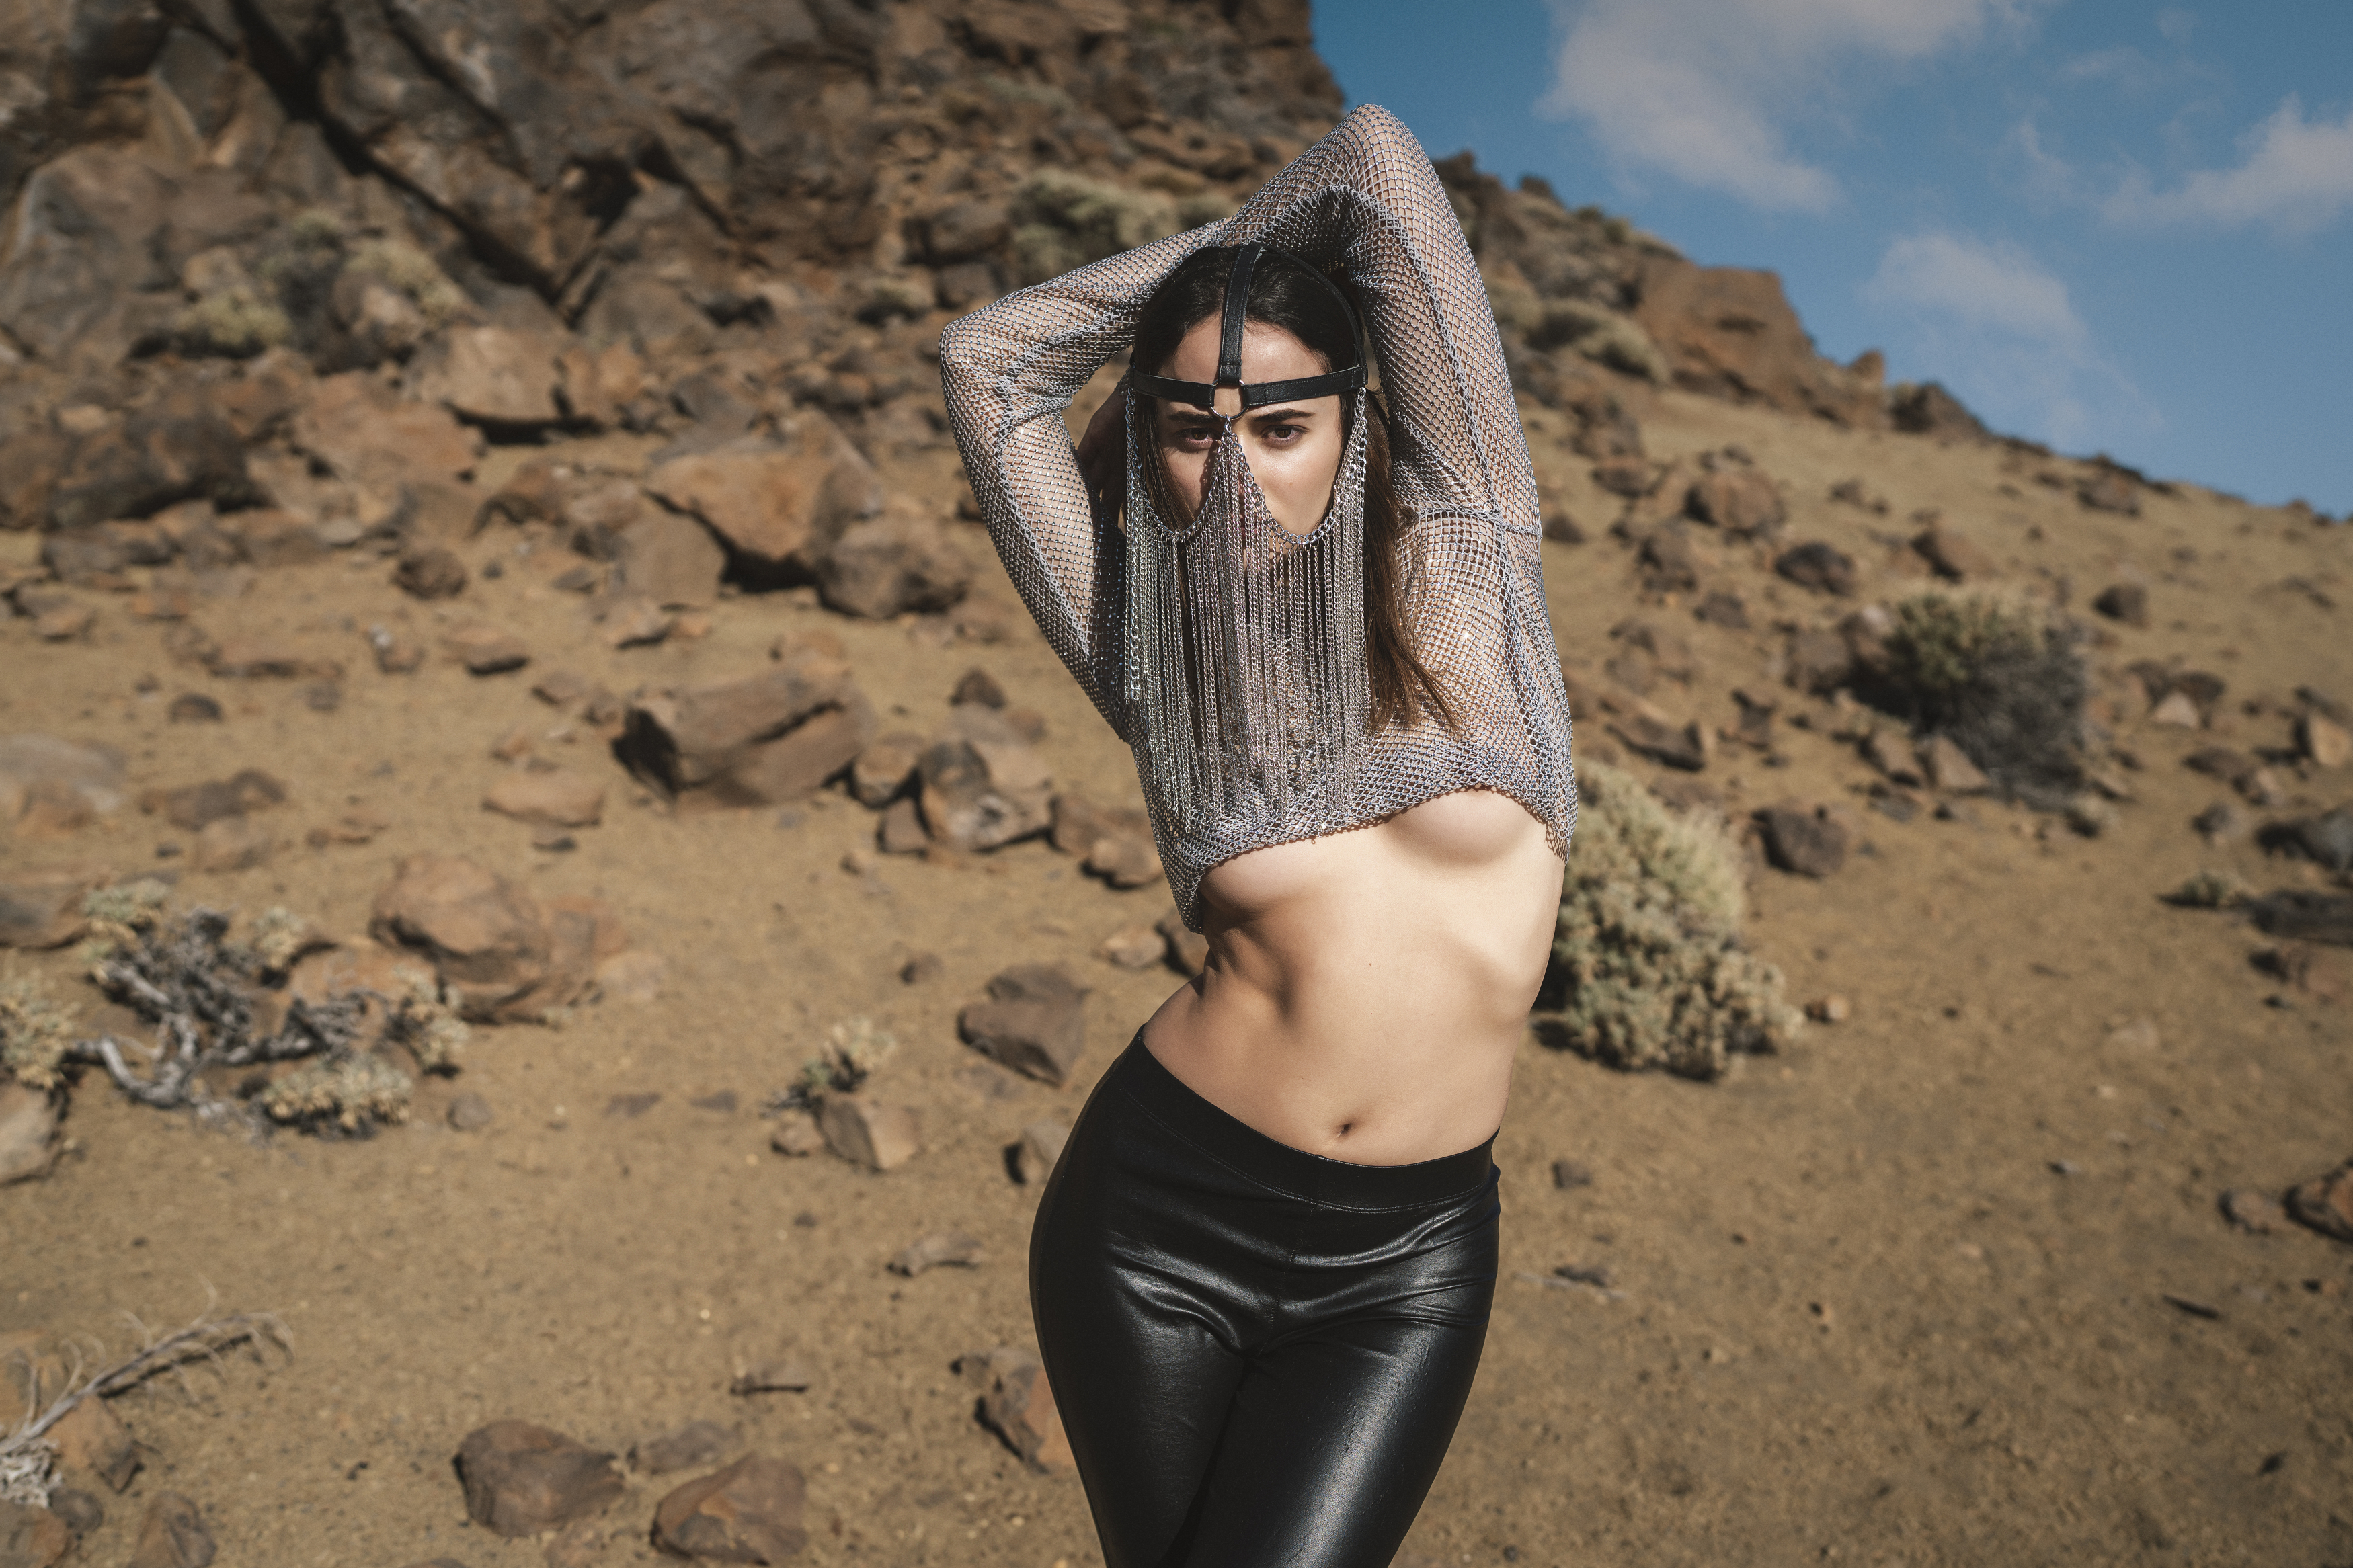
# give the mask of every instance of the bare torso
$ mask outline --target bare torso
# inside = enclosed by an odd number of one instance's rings
[[[1497,1129],[1507,1097],[1512,1059],[1546,964],[1563,874],[1540,822],[1512,798],[1477,788],[1444,795],[1364,828],[1249,852],[1214,868],[1200,885],[1209,955],[1205,973],[1170,997],[1145,1026],[1145,1047],[1183,1082],[1253,1129],[1297,1149],[1362,1164],[1406,1164],[1475,1147]]]

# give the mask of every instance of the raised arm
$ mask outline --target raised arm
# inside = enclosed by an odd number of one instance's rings
[[[1125,734],[1119,665],[1122,553],[1115,526],[1094,515],[1062,416],[1073,397],[1110,359],[1128,348],[1138,312],[1163,279],[1193,250],[1213,241],[1214,228],[1180,234],[1020,290],[949,325],[941,337],[944,393],[968,479],[1008,574],[1050,645],[1116,731]]]
[[[1225,228],[1220,244],[1261,238],[1320,265],[1340,264],[1362,298],[1385,396],[1401,437],[1398,454],[1401,498],[1421,518],[1448,514],[1477,516],[1509,532],[1541,536],[1533,470],[1486,289],[1445,190],[1413,133],[1384,109],[1369,105],[1359,108],[1261,189]]]

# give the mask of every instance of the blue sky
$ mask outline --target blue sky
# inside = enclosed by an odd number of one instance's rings
[[[1774,268],[1823,353],[1841,360],[1881,347],[1894,380],[1941,380],[1995,428],[2275,503],[2299,496],[2338,517],[2353,511],[2353,0],[2174,5],[2080,0],[1329,0],[1314,7],[1317,41],[1351,102],[1383,102],[1414,129],[1434,157],[1469,147],[1507,181],[1536,172],[1567,201],[1621,211],[1704,263]]]

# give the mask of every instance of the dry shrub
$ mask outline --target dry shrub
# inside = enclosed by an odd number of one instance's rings
[[[1865,700],[1910,721],[1920,733],[1948,737],[2005,792],[2045,809],[2064,806],[2081,786],[2089,685],[2081,630],[2030,597],[1986,591],[1928,590],[1893,605],[1883,655],[1858,688]]]
[[[1581,800],[1577,834],[1566,875],[1551,963],[1535,1021],[1540,1039],[1625,1070],[1657,1068],[1696,1079],[1715,1079],[1728,1070],[1732,1055],[1773,1050],[1795,1035],[1800,1016],[1783,1002],[1779,971],[1744,951],[1739,933],[1746,903],[1739,852],[1728,830],[1714,815],[1675,813],[1630,773],[1590,761],[1578,769]]]
[[[37,974],[0,980],[0,1077],[13,1078],[35,1089],[56,1089],[72,1040],[74,1009],[51,998],[41,977]]]

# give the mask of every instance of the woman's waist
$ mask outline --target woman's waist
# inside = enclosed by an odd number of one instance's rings
[[[1382,1167],[1440,1158],[1473,1147],[1493,1134],[1503,1114],[1513,1059],[1526,1012],[1470,996],[1436,996],[1410,986],[1304,987],[1276,998],[1212,969],[1200,984],[1179,990],[1144,1027],[1145,1049],[1177,1079],[1229,1116],[1283,1145],[1334,1160]]]

